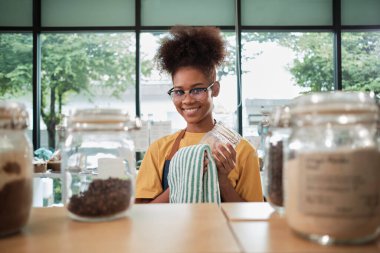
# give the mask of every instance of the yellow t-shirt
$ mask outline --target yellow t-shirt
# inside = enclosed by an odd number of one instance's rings
[[[151,144],[146,153],[139,170],[136,183],[136,198],[145,198],[152,199],[162,193],[162,178],[165,160],[170,153],[175,140],[179,133],[178,131],[176,133],[163,137]],[[246,201],[257,202],[263,201],[261,182],[259,168],[259,160],[255,149],[247,140],[242,139],[236,148],[237,157],[236,158],[236,166],[230,173],[228,177],[237,193]],[[206,133],[194,133],[186,132],[180,143],[180,148],[198,144],[204,135]]]

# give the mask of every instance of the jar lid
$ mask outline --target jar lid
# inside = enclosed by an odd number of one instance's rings
[[[23,129],[27,128],[29,118],[28,113],[24,104],[16,102],[5,101],[1,101],[0,104],[0,129]]]
[[[295,98],[292,102],[290,110],[292,122],[297,121],[302,118],[302,120],[311,124],[317,124],[321,122],[335,122],[339,124],[347,124],[363,122],[377,122],[379,115],[378,110],[373,93],[345,91],[334,91],[332,92],[317,92],[308,94]]]
[[[319,92],[307,94],[296,98],[291,109],[291,113],[294,114],[311,113],[309,112],[332,114],[336,113],[349,112],[353,113],[370,112],[377,112],[378,108],[377,108],[374,95],[370,93],[362,92],[332,91],[334,92]]]
[[[289,127],[290,121],[290,110],[289,106],[278,106],[277,108],[276,106],[270,115],[269,123],[270,127],[280,128],[284,128]]]
[[[106,129],[115,129],[126,130],[128,129],[127,125],[130,120],[130,118],[127,111],[121,109],[101,108],[88,108],[84,109],[77,109],[69,116],[68,121],[68,129],[75,130],[81,129],[85,130]]]

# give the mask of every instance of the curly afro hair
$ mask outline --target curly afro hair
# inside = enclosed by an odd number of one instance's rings
[[[171,76],[181,67],[187,67],[189,66],[197,68],[207,75],[212,74],[216,67],[220,66],[224,59],[226,54],[225,47],[225,43],[221,36],[219,28],[213,27],[198,27],[174,26],[170,31],[170,35],[164,38],[158,51],[156,56],[156,60],[161,71],[167,71]]]

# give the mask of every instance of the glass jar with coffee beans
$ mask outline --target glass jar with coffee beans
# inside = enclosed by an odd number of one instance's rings
[[[290,115],[288,106],[283,106],[281,107],[276,107],[270,115],[268,135],[265,142],[265,154],[264,171],[265,175],[264,180],[264,193],[267,200],[278,213],[283,214],[284,210],[284,206],[283,183],[282,184],[283,176],[283,149],[290,132],[289,123]]]
[[[134,122],[129,117],[126,111],[118,109],[79,109],[69,116],[66,139],[63,145],[62,162],[64,177],[64,187],[63,198],[70,217],[75,220],[86,221],[104,221],[124,217],[134,202],[135,166],[135,157],[134,144],[128,132],[132,129],[138,128],[138,121]]]

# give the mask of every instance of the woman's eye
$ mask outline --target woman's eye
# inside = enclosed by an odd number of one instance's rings
[[[200,94],[203,90],[203,88],[195,88],[191,90],[191,93],[195,95],[198,94]]]
[[[182,90],[175,90],[173,91],[174,95],[178,96],[182,96],[184,93],[184,91]]]

